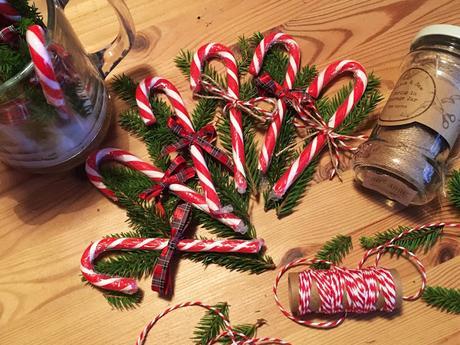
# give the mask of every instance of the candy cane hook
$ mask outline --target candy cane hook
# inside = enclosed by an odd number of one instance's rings
[[[223,45],[218,43],[209,43],[199,48],[194,57],[190,67],[190,82],[191,88],[194,93],[198,93],[202,88],[202,79],[201,75],[206,61],[213,58],[218,58],[222,60],[226,68],[227,76],[227,92],[235,100],[239,100],[239,78],[237,64],[234,55],[230,49]],[[243,132],[242,115],[240,110],[231,103],[227,103],[229,111],[232,142],[232,152],[234,163],[234,177],[236,187],[239,193],[245,193],[247,188],[245,168],[245,157]]]
[[[317,99],[323,88],[331,82],[336,77],[345,73],[352,72],[355,83],[353,89],[345,100],[338,108],[329,120],[326,127],[321,130],[309,143],[292,165],[274,185],[271,194],[271,198],[276,199],[281,199],[294,182],[311,162],[319,153],[327,143],[331,134],[343,121],[360,99],[365,91],[367,84],[367,75],[363,66],[356,61],[348,60],[339,60],[329,65],[317,75],[306,91],[312,98]]]
[[[249,73],[256,77],[259,75],[263,64],[263,59],[271,47],[276,44],[280,44],[284,45],[289,55],[289,60],[284,81],[282,85],[286,90],[291,90],[300,66],[300,49],[298,43],[289,35],[280,32],[269,34],[261,41],[256,49],[251,63],[249,69]],[[282,99],[278,99],[276,108],[277,110],[273,115],[271,123],[267,130],[259,157],[259,169],[264,173],[266,173],[273,155],[275,147],[285,116],[287,109],[286,102]]]
[[[155,183],[160,183],[165,173],[151,164],[146,162],[126,151],[114,148],[105,148],[91,154],[86,161],[86,172],[91,183],[107,197],[116,203],[117,199],[115,193],[104,184],[103,179],[99,171],[100,164],[105,161],[116,161],[134,170],[136,170],[144,174]],[[247,231],[247,227],[242,220],[232,213],[225,211],[213,214],[209,208],[203,195],[191,189],[183,184],[172,184],[168,186],[169,191],[173,193],[186,202],[190,203],[195,207],[209,214],[213,217],[237,232],[244,233]]]
[[[182,97],[177,89],[172,83],[165,79],[160,77],[148,77],[141,81],[136,91],[136,99],[139,109],[140,116],[147,126],[153,124],[156,120],[150,105],[149,94],[151,91],[158,92],[164,92],[167,96],[170,102],[173,107],[179,123],[187,133],[196,133],[186,108]],[[212,213],[220,212],[222,207],[221,202],[214,185],[211,174],[204,159],[203,152],[199,146],[192,143],[190,146],[190,151],[193,162],[208,205]]]

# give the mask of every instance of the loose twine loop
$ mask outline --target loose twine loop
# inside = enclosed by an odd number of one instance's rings
[[[224,327],[224,331],[208,342],[207,345],[215,344],[224,337],[228,337],[230,340],[232,345],[258,345],[273,344],[290,345],[290,343],[279,338],[263,337],[248,337],[232,328],[231,324],[228,318],[217,309],[214,307],[203,303],[199,301],[187,302],[176,305],[166,309],[146,325],[138,337],[135,345],[144,345],[149,332],[156,324],[161,319],[168,314],[175,310],[192,306],[204,308],[214,313],[223,321]]]

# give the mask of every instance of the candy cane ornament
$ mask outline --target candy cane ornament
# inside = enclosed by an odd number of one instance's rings
[[[199,93],[202,88],[202,78],[201,74],[203,70],[206,61],[213,58],[218,58],[222,60],[226,68],[227,76],[227,92],[236,102],[239,98],[239,77],[237,65],[234,55],[230,49],[223,45],[218,43],[210,43],[200,47],[194,55],[190,68],[190,84],[191,88],[194,93]],[[245,169],[245,157],[243,131],[242,116],[241,112],[234,103],[228,102],[226,107],[229,111],[232,143],[232,153],[234,164],[234,175],[235,185],[239,193],[245,193],[247,188],[246,174]]]
[[[21,20],[21,17],[16,9],[6,0],[0,0],[0,15],[8,20],[12,22],[17,22]]]
[[[94,268],[94,262],[100,255],[109,251],[128,251],[137,250],[160,251],[164,249],[168,245],[169,239],[161,238],[104,238],[93,243],[86,248],[81,258],[81,271],[84,277],[93,285],[105,290],[116,291],[128,294],[135,294],[138,290],[136,280],[130,278],[114,277],[104,274],[96,272]],[[208,240],[184,239],[177,242],[177,249],[186,252],[204,252],[227,253],[242,253],[251,254],[258,253],[262,248],[264,244],[263,240],[259,239],[253,240]]]
[[[285,89],[290,90],[292,89],[300,64],[300,49],[296,41],[289,35],[279,32],[269,34],[260,42],[255,51],[254,56],[249,68],[249,73],[256,77],[259,75],[263,64],[263,60],[266,54],[273,45],[278,44],[284,45],[288,52],[289,56],[289,61],[286,72],[285,78],[282,85]],[[272,121],[265,135],[264,141],[259,158],[259,168],[263,173],[267,172],[284,119],[287,109],[286,103],[281,97],[277,101],[277,111],[273,114]]]
[[[149,98],[149,93],[153,91],[157,92],[161,91],[165,93],[173,107],[178,120],[178,125],[187,133],[192,134],[196,133],[183,100],[178,90],[172,83],[165,79],[160,77],[148,77],[141,81],[136,91],[136,101],[139,109],[139,113],[146,126],[155,123],[156,119],[151,108]],[[221,212],[222,207],[221,202],[214,185],[211,174],[208,168],[204,158],[202,149],[191,141],[189,147],[191,156],[201,185],[203,189],[206,202],[209,207],[211,213],[216,213]]]
[[[365,91],[367,84],[367,75],[363,66],[356,61],[348,60],[340,60],[331,64],[318,74],[307,89],[306,93],[314,99],[318,99],[319,95],[324,87],[328,85],[333,79],[345,73],[352,72],[355,81],[353,89],[345,100],[338,108],[325,126],[318,128],[318,133],[301,153],[291,166],[275,184],[271,192],[271,198],[276,200],[281,199],[293,183],[302,173],[305,169],[324,147],[328,143],[334,145],[335,134],[334,131],[343,121],[360,99]],[[338,156],[333,158],[338,160]]]
[[[26,39],[36,74],[41,85],[43,93],[49,104],[56,107],[61,117],[65,119],[69,118],[69,111],[66,105],[63,91],[57,79],[55,71],[53,66],[52,61],[46,46],[46,35],[44,29],[38,25],[31,25],[26,32]]]
[[[102,162],[111,161],[116,161],[134,170],[136,170],[144,174],[155,183],[161,183],[165,173],[151,164],[144,161],[132,154],[126,151],[114,148],[105,148],[91,154],[86,161],[86,172],[90,181],[100,192],[116,203],[117,199],[115,193],[104,184],[103,179],[99,171],[99,167]],[[214,218],[233,229],[235,232],[244,233],[247,231],[247,227],[241,219],[229,211],[223,210],[219,213],[213,214],[210,210],[203,195],[191,189],[184,184],[174,183],[166,186],[168,190],[176,195],[184,201],[190,203],[195,207],[209,214]]]

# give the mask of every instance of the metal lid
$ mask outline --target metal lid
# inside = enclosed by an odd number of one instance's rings
[[[413,43],[422,37],[435,35],[440,36],[447,36],[455,38],[460,39],[460,26],[458,26],[447,24],[435,24],[437,25],[432,25],[425,27],[418,32],[414,38],[412,42]]]
[[[422,46],[431,45],[437,45],[444,46],[446,50],[457,55],[460,50],[460,26],[451,25],[447,24],[437,24],[425,27],[418,32],[411,43],[410,50],[413,51]]]

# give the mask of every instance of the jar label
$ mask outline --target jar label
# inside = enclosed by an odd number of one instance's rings
[[[401,76],[391,94],[382,112],[379,117],[378,123],[383,126],[396,126],[418,122],[432,129],[444,137],[444,138],[452,148],[455,143],[460,129],[460,92],[453,82],[441,76],[436,76],[435,69],[431,74],[428,70],[416,67],[406,70]]]
[[[418,192],[411,188],[401,181],[395,178],[385,174],[379,174],[370,170],[364,171],[363,182],[363,186],[376,191],[390,199],[394,200],[405,206],[409,205],[415,197]]]

